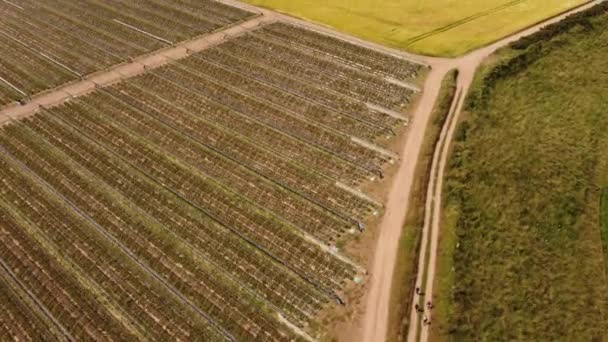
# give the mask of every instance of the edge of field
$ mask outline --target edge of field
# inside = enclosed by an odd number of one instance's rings
[[[453,99],[456,94],[458,71],[454,69],[448,72],[443,79],[438,100],[435,104],[421,152],[416,168],[412,193],[410,194],[411,208],[408,212],[399,243],[397,259],[391,289],[387,342],[403,341],[410,325],[407,319],[409,315],[414,284],[416,280],[418,257],[420,246],[421,228],[423,224],[427,190],[434,151],[439,139],[441,130],[447,118]]]
[[[430,327],[429,332],[429,341],[439,341],[444,340],[447,334],[449,318],[453,312],[453,304],[450,296],[452,292],[451,289],[454,282],[454,275],[452,261],[453,254],[456,247],[456,223],[458,219],[458,211],[453,208],[449,201],[444,200],[441,209],[440,233],[437,247],[438,253],[434,286],[435,289],[434,294],[435,298],[434,303],[433,323]],[[503,60],[508,59],[512,54],[508,48],[504,48],[497,51],[492,55],[486,58],[479,66],[476,71],[469,91],[466,95],[464,107],[456,125],[454,140],[457,141],[461,123],[466,121],[469,113],[465,105],[472,95],[480,91],[483,86],[483,80],[485,75]],[[451,158],[455,145],[452,143],[448,152],[448,158]],[[449,162],[446,166],[446,175],[450,172],[451,166]],[[445,195],[445,190],[447,184],[445,182],[443,191]]]
[[[428,48],[400,48],[412,53],[430,57],[450,58],[454,58],[465,55],[476,50],[489,46],[508,37],[515,35],[528,30],[544,22],[557,18],[565,13],[585,6],[597,0],[585,0],[583,2],[570,7],[565,8],[547,16],[538,19],[518,29],[515,29],[506,34],[497,36],[493,39],[492,39],[472,45],[469,48],[461,50],[456,50],[451,53],[437,53]],[[461,27],[465,25],[474,23],[474,20],[457,26],[451,28],[455,28]],[[493,13],[498,15],[501,11]]]
[[[434,319],[430,331],[430,341],[436,341],[451,340],[449,336],[450,331],[449,320],[453,313],[452,289],[454,284],[453,253],[457,247],[456,226],[461,212],[447,199],[442,207],[441,220],[441,233],[438,245],[440,255],[437,260],[437,274],[435,280],[436,293],[438,297],[434,303]],[[465,100],[465,106],[457,125],[454,139],[457,143],[464,125],[472,113],[468,106],[468,102],[478,100],[486,86],[485,77],[495,68],[519,56],[524,55],[528,49],[515,49],[505,46],[484,59],[476,71],[473,82]],[[608,261],[608,174],[599,181],[602,186],[599,195],[599,210],[598,225],[604,257]],[[570,28],[564,31],[559,31],[555,36],[534,38],[532,44],[541,44],[558,36],[569,32]],[[591,0],[571,8],[573,10],[586,6],[593,2],[601,3],[607,0],[595,1]],[[446,173],[448,175],[452,166],[448,162]],[[453,144],[449,154],[451,159],[455,145]],[[604,168],[608,171],[608,158],[604,163]],[[447,193],[447,182],[444,186],[444,193]],[[559,26],[560,22],[553,24]],[[607,272],[608,264],[605,264]]]
[[[58,85],[53,87],[42,90],[33,94],[29,94],[26,104],[40,98],[54,93],[63,89],[69,88],[73,86],[77,86],[84,81],[88,81],[103,77],[108,74],[114,72],[119,69],[158,55],[162,55],[167,52],[178,47],[182,47],[208,37],[231,29],[255,19],[261,18],[263,14],[244,9],[251,13],[248,16],[236,21],[208,32],[199,34],[160,48],[135,56],[130,60],[126,60],[116,64],[111,65],[103,69],[97,70],[83,76]],[[0,105],[0,111],[9,110],[21,107],[19,101],[18,100]],[[0,127],[8,122],[0,116]]]
[[[555,18],[565,13],[587,5],[597,0],[584,0],[580,3],[563,9],[556,9],[553,14],[549,13],[547,15],[532,21],[525,25],[519,28],[515,28],[511,31],[494,37],[490,39],[471,45],[465,49],[460,50],[456,49],[450,52],[435,51],[439,48],[424,48],[426,47],[417,48],[413,46],[409,47],[405,47],[403,43],[397,43],[378,37],[374,37],[370,36],[366,37],[351,31],[345,30],[335,25],[308,17],[304,15],[261,4],[254,4],[247,0],[239,0],[251,6],[278,13],[282,15],[304,21],[335,31],[388,47],[423,57],[454,58],[465,55],[476,50],[489,46],[507,37],[520,33],[538,25],[539,24]],[[476,19],[450,28],[451,29],[458,28],[467,24],[471,25],[475,24]],[[495,15],[500,14],[500,10],[491,14]]]

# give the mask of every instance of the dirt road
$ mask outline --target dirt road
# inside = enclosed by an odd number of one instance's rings
[[[405,209],[408,205],[416,165],[414,161],[418,158],[424,137],[425,131],[436,99],[439,93],[441,81],[449,69],[440,67],[433,69],[426,79],[419,105],[413,115],[414,119],[409,131],[407,143],[401,152],[401,164],[389,195],[384,217],[379,227],[380,231],[372,268],[370,284],[370,292],[368,293],[364,324],[363,341],[383,341],[386,335],[390,298],[390,290],[400,234],[405,220]]]
[[[198,37],[136,58],[131,62],[118,65],[90,75],[77,82],[66,84],[34,96],[27,104],[23,105],[14,104],[0,109],[0,126],[4,123],[32,115],[37,112],[40,106],[51,107],[59,104],[71,97],[81,96],[92,91],[97,87],[109,86],[122,80],[142,74],[145,70],[159,67],[175,60],[187,57],[192,53],[207,49],[222,42],[225,38],[238,35],[250,30],[263,23],[273,20],[273,15],[261,15],[220,31]]]

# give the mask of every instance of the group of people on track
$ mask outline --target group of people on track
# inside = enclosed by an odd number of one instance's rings
[[[417,313],[424,314],[423,316],[423,325],[429,325],[432,323],[431,322],[430,318],[426,315],[424,313],[425,311],[423,307],[421,307],[417,302],[415,305],[415,309]],[[426,302],[426,309],[430,312],[433,308],[431,301]],[[416,287],[416,293],[419,297],[420,296],[424,295],[423,291],[422,293],[419,287]]]

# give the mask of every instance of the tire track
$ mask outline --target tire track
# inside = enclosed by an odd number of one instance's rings
[[[493,8],[482,12],[477,13],[446,25],[427,32],[411,38],[405,42],[405,46],[407,47],[419,41],[454,28],[475,20],[501,11],[519,4],[527,2],[529,0],[515,0],[510,2]]]

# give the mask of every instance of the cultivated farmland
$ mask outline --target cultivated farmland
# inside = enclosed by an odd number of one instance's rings
[[[284,0],[245,0],[249,3],[278,11],[327,26],[337,30],[388,46],[426,55],[441,56],[457,56],[506,36],[544,19],[586,2],[588,0],[468,0],[464,1],[440,0],[310,0],[303,1]]]
[[[319,336],[316,316],[329,305],[344,302],[343,289],[364,279],[366,271],[337,247],[357,236],[383,209],[380,202],[357,190],[384,177],[388,165],[398,157],[390,149],[390,142],[408,126],[407,109],[418,92],[414,82],[422,72],[422,65],[278,21],[185,58],[51,108],[41,108],[36,115],[4,126],[0,132],[0,283],[2,334],[36,338],[111,339],[289,341]]]
[[[256,14],[208,0],[198,1],[187,0],[115,1],[86,0],[78,2],[63,0],[36,1],[32,0],[14,1],[0,1],[0,72],[0,105],[20,100],[24,100],[37,93],[121,63],[130,61],[136,57],[193,37],[218,30],[250,18]]]

